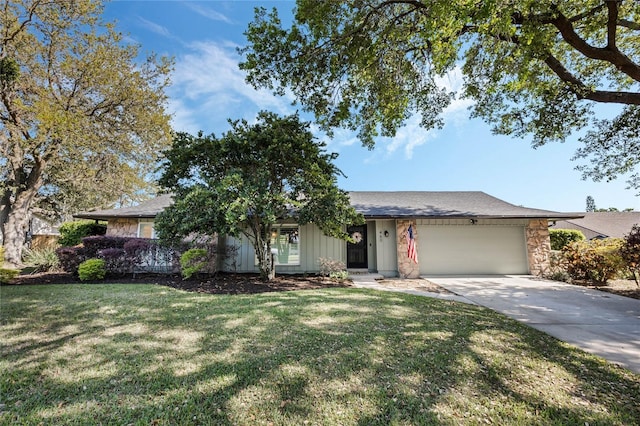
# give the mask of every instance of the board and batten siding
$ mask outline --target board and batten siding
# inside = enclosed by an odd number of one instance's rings
[[[417,240],[421,274],[525,274],[529,273],[525,227],[529,221],[517,219],[480,219],[474,224],[468,219],[433,219],[417,221],[418,236]]]
[[[395,277],[398,275],[397,256],[397,251],[396,220],[377,220],[369,223],[375,226],[369,226],[369,241],[375,248],[375,263],[369,262],[370,269],[377,272],[385,277]],[[385,236],[385,231],[389,234]]]
[[[346,242],[332,237],[328,237],[323,234],[318,227],[312,224],[308,224],[299,226],[300,248],[300,265],[276,265],[276,274],[280,273],[284,274],[315,273],[319,272],[319,258],[324,258],[346,261]],[[227,247],[234,246],[238,247],[235,258],[226,260],[223,270],[227,272],[248,272],[257,273],[259,271],[256,261],[254,248],[246,237],[236,238],[226,236],[225,243]]]

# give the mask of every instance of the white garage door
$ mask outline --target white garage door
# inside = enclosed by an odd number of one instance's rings
[[[528,274],[524,226],[485,226],[481,225],[465,226],[435,225],[424,225],[418,227],[418,251],[421,274]]]

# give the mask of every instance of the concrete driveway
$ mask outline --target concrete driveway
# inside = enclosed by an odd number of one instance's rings
[[[591,353],[596,354],[612,362],[623,366],[640,374],[640,300],[628,298],[559,282],[543,280],[529,276],[448,277],[439,277],[428,276],[428,280],[476,304],[484,306],[520,321]]]

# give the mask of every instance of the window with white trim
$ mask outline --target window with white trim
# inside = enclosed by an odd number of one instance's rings
[[[274,254],[274,260],[276,265],[300,265],[300,242],[299,225],[281,225],[273,228],[270,242],[272,251]]]
[[[154,221],[150,220],[140,220],[138,224],[138,228],[137,237],[142,238],[154,239],[156,238],[154,225]]]

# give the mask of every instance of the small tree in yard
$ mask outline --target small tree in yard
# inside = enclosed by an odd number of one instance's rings
[[[221,137],[177,133],[172,148],[165,153],[160,184],[175,195],[173,204],[156,218],[156,231],[161,240],[171,243],[193,235],[211,235],[215,233],[237,237],[245,235],[255,250],[261,276],[265,281],[274,277],[270,241],[273,226],[286,219],[293,219],[299,224],[315,223],[326,235],[348,240],[344,226],[364,221],[351,206],[347,193],[336,187],[337,176],[342,173],[332,162],[338,154],[324,152],[325,144],[317,141],[309,130],[309,124],[300,122],[298,115],[280,117],[270,112],[260,112],[255,125],[244,121],[230,121],[232,129]]]
[[[640,273],[640,228],[637,224],[632,227],[631,232],[625,236],[624,241],[620,250],[620,254],[633,274],[636,285],[640,287],[639,279]]]

